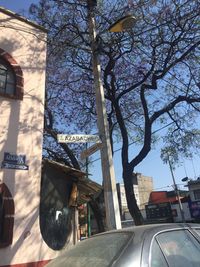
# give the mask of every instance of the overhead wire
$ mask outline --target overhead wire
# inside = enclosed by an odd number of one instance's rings
[[[174,124],[174,122],[170,122],[172,123],[169,123],[166,125],[152,132],[152,134],[154,134],[168,127],[173,124]],[[130,143],[128,146],[130,146],[140,141],[142,141],[142,138],[139,139]],[[96,159],[92,161],[89,162],[92,163],[93,163],[99,160],[101,160],[100,156],[99,158]],[[112,152],[115,153],[123,149],[121,148],[117,149]]]

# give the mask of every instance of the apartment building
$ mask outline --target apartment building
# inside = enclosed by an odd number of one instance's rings
[[[133,182],[133,187],[137,204],[140,210],[144,210],[145,209],[145,205],[147,204],[149,200],[150,194],[153,190],[153,178],[148,176],[145,176],[140,173],[133,173],[133,178],[132,176]],[[126,217],[131,217],[129,216],[128,215],[128,210],[125,192],[125,189],[124,184],[120,183],[117,184],[117,189],[119,202],[120,212],[122,220],[126,219]]]

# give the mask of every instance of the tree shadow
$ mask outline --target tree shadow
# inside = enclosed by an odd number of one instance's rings
[[[1,119],[0,130],[0,161],[4,161],[4,153],[7,152],[13,155],[26,155],[26,164],[29,168],[28,170],[12,169],[8,169],[2,168],[0,174],[0,183],[5,183],[9,189],[15,202],[15,213],[13,243],[11,247],[8,247],[0,251],[1,264],[6,265],[13,263],[17,258],[17,262],[27,262],[39,260],[42,244],[43,242],[39,227],[39,205],[40,199],[39,195],[40,189],[42,150],[44,103],[44,95],[46,55],[45,33],[34,27],[21,21],[17,21],[16,18],[8,17],[8,19],[0,19],[1,25],[0,40],[0,48],[10,55],[15,60],[22,70],[24,81],[24,95],[22,100],[0,97],[0,115]],[[33,248],[28,254],[27,251],[29,245]]]

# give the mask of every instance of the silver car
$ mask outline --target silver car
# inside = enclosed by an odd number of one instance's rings
[[[147,225],[128,228],[120,230],[105,232],[106,233],[96,235],[86,240],[80,242],[70,250],[66,251],[60,256],[48,264],[48,267],[106,267],[111,266],[116,267],[120,266],[127,267],[200,267],[200,224],[155,224],[153,225]]]

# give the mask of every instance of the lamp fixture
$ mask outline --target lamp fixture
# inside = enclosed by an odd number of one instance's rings
[[[127,15],[123,17],[118,20],[113,24],[110,26],[108,30],[111,32],[115,32],[115,33],[119,32],[126,31],[134,26],[136,22],[136,17],[135,17],[132,15]]]

